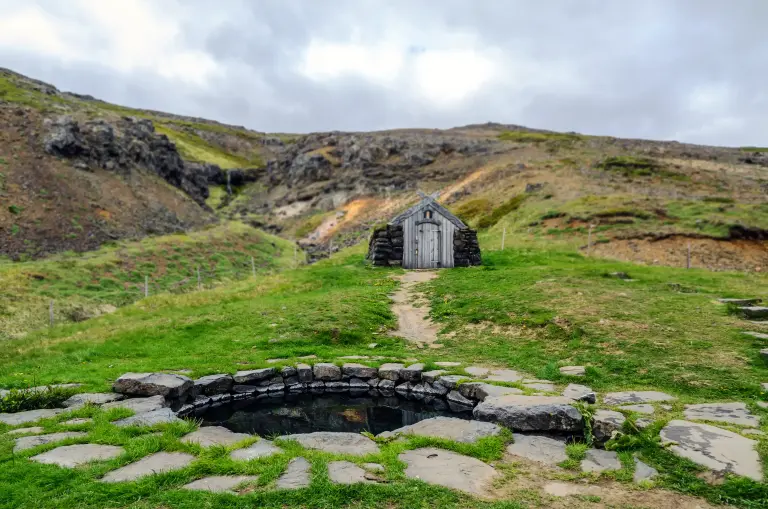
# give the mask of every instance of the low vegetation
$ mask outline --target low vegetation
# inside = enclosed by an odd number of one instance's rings
[[[55,300],[55,321],[77,321],[101,314],[106,306],[123,306],[143,298],[145,281],[149,282],[149,293],[184,293],[251,277],[254,267],[259,275],[293,266],[293,248],[290,242],[267,234],[240,223],[233,222],[205,231],[144,239],[140,241],[122,241],[90,253],[65,253],[40,261],[16,263],[0,263],[0,339],[18,336],[48,324],[49,300]]]

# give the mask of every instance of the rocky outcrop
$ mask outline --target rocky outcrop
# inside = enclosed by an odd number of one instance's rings
[[[47,119],[44,125],[47,132],[43,139],[45,151],[54,156],[75,160],[75,167],[85,170],[89,170],[97,167],[123,175],[129,175],[137,166],[155,173],[172,185],[184,191],[198,203],[204,206],[209,195],[208,188],[208,176],[203,172],[194,171],[195,167],[186,167],[174,144],[165,135],[156,133],[151,120],[128,117],[123,117],[114,124],[101,120],[79,122],[67,115],[52,119]]]

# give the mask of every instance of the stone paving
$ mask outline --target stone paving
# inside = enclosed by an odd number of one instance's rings
[[[62,432],[58,433],[54,433],[41,435],[35,435],[18,438],[15,441],[13,452],[17,453],[40,446],[75,438],[82,438],[87,436],[87,433],[81,432]]]
[[[177,452],[159,452],[154,454],[147,456],[135,462],[107,473],[100,481],[107,483],[134,481],[150,475],[178,470],[185,468],[196,458],[189,454]]]
[[[500,423],[514,430],[514,441],[505,448],[509,456],[524,458],[554,469],[568,459],[565,442],[548,436],[526,435],[519,432],[581,432],[584,420],[574,402],[596,403],[597,397],[590,387],[570,383],[560,395],[526,395],[520,388],[499,386],[489,382],[514,382],[529,390],[555,392],[554,382],[527,378],[515,370],[469,366],[463,371],[480,382],[445,370],[424,371],[424,365],[411,358],[404,363],[383,364],[379,369],[356,363],[283,366],[207,376],[196,380],[173,374],[144,373],[123,375],[114,385],[126,394],[83,393],[69,398],[62,409],[37,410],[0,415],[0,422],[15,426],[28,425],[89,404],[133,410],[136,415],[113,422],[117,426],[148,426],[181,421],[169,406],[180,397],[222,405],[234,400],[243,387],[251,387],[252,394],[265,394],[278,384],[283,392],[289,384],[320,385],[327,391],[338,385],[342,391],[359,386],[367,392],[371,387],[418,399],[441,396],[450,404],[472,410],[476,421],[441,416],[378,435],[384,437],[412,434],[469,443],[501,433]],[[762,482],[763,472],[756,446],[764,434],[759,428],[760,420],[742,401],[683,405],[684,420],[671,420],[661,432],[662,439],[673,453],[691,460],[719,474],[729,472]],[[500,475],[493,466],[471,457],[431,447],[402,452],[398,458],[407,465],[405,476],[483,497],[493,495],[492,481]],[[674,407],[659,403],[675,401],[675,396],[655,391],[628,391],[603,394],[601,401],[614,410],[602,408],[593,411],[592,431],[598,448],[623,426],[629,411],[645,416],[634,423],[641,428],[651,425],[658,407],[670,412]],[[318,432],[282,436],[282,440],[294,440],[304,447],[331,453],[361,456],[380,453],[379,445],[362,434]],[[187,468],[197,457],[181,452],[158,452],[105,474],[103,482],[127,482],[150,475]],[[64,445],[28,458],[32,461],[68,468],[119,457],[125,453],[122,447],[93,444]],[[377,464],[360,464],[340,460],[327,463],[329,481],[345,485],[381,482],[384,468]],[[47,433],[42,425],[10,430],[16,453],[70,439],[85,439],[88,434],[80,431]],[[253,436],[210,425],[184,435],[179,441],[188,444],[231,447]],[[207,476],[184,485],[182,489],[236,494],[239,486],[259,481],[257,476]],[[296,489],[310,485],[310,463],[302,457],[292,459],[275,483],[276,489]],[[584,472],[599,473],[623,468],[615,452],[590,448],[579,465]],[[285,452],[267,439],[228,453],[233,461],[251,461]],[[636,483],[652,481],[659,473],[635,456],[633,478]],[[584,366],[564,366],[560,373],[570,376],[586,376]],[[59,423],[64,426],[88,426],[94,420],[76,417]],[[735,432],[694,420],[744,427]],[[442,368],[459,368],[460,363],[444,362]],[[758,407],[767,408],[768,403],[758,402]]]
[[[276,482],[276,489],[297,489],[309,486],[310,482],[310,464],[305,458],[301,457],[291,459],[284,473],[280,476]]]
[[[492,482],[501,475],[493,467],[477,459],[461,455],[453,452],[435,448],[422,448],[401,453],[398,458],[407,465],[405,472],[406,477],[445,487],[462,491],[476,496],[485,497],[490,496]]]
[[[194,481],[183,486],[182,489],[197,491],[204,491],[216,493],[237,493],[236,488],[250,483],[254,483],[258,481],[258,476],[210,476]]]
[[[56,465],[63,468],[74,468],[81,465],[96,461],[104,461],[118,457],[126,452],[122,447],[105,445],[89,444],[79,444],[75,445],[63,446],[32,457],[30,459],[39,463]]]

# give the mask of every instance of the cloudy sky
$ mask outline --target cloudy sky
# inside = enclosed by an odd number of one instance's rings
[[[768,145],[768,0],[110,0],[0,0],[0,65],[49,82],[62,89],[85,93],[116,103],[210,118],[263,131],[373,130],[400,127],[446,127],[490,121],[567,131],[728,145]]]

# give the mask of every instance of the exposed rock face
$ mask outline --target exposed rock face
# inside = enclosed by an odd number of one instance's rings
[[[757,442],[727,430],[705,424],[696,423],[680,420],[672,420],[660,432],[663,443],[673,443],[669,449],[674,453],[720,473],[728,472],[747,477],[759,482],[763,480],[763,474],[759,456],[755,448]]]
[[[193,385],[193,381],[185,376],[173,374],[159,373],[126,373],[116,380],[113,385],[113,390],[118,393],[127,395],[140,396],[155,396],[159,395],[169,399],[180,398],[186,395]]]
[[[68,116],[62,116],[55,119],[48,119],[45,124],[48,131],[44,139],[45,151],[52,155],[77,160],[78,167],[85,169],[97,167],[127,176],[137,165],[157,174],[172,185],[184,191],[198,203],[205,206],[205,200],[209,196],[207,175],[186,168],[174,144],[164,134],[157,134],[151,120],[124,117],[114,125],[101,120],[96,120],[80,123]]]
[[[510,395],[506,396],[487,398],[475,407],[473,414],[476,419],[499,423],[516,431],[576,431],[583,428],[583,417],[577,409],[569,404],[573,400],[563,397]]]

